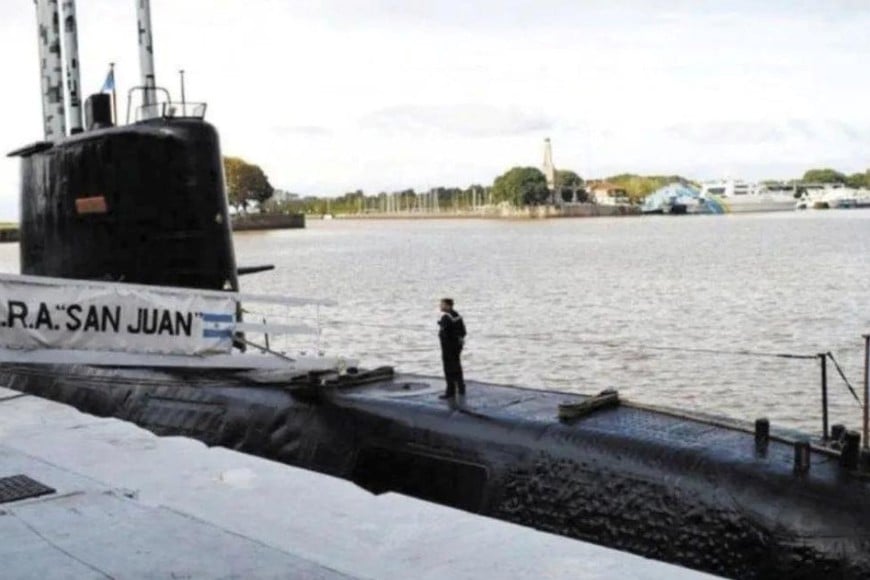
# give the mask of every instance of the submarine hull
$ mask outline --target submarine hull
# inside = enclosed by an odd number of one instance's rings
[[[794,447],[787,439],[772,438],[764,451],[757,448],[753,434],[737,425],[627,404],[601,409],[571,422],[557,420],[557,404],[583,396],[472,382],[466,406],[458,409],[436,398],[442,387],[440,379],[407,375],[338,388],[318,388],[237,371],[190,372],[72,366],[55,367],[0,365],[2,384],[20,391],[64,402],[88,413],[131,421],[159,435],[180,435],[350,480],[375,493],[393,491],[496,518],[729,577],[752,578],[867,578],[870,574],[870,484],[858,474],[843,469],[836,454],[814,448],[809,472],[794,471]]]

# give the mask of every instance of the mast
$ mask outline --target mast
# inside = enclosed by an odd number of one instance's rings
[[[82,109],[80,93],[81,82],[80,78],[79,55],[77,32],[77,21],[75,0],[63,0],[62,10],[64,23],[64,54],[66,73],[66,94],[68,109],[70,134],[75,134],[81,132],[83,127],[82,118]]]
[[[137,0],[138,37],[141,81],[141,86],[145,87],[143,94],[143,103],[144,111],[148,114],[153,113],[153,108],[156,103],[156,95],[154,89],[156,85],[154,64],[153,41],[150,7],[150,0]]]
[[[44,134],[46,141],[54,141],[66,137],[66,125],[60,38],[60,26],[58,0],[34,0],[36,5],[38,30],[40,70],[42,93]]]

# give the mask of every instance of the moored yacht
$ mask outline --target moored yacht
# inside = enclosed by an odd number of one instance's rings
[[[723,206],[725,213],[736,213],[786,211],[795,209],[795,199],[793,186],[781,185],[767,186],[752,184],[739,180],[730,179],[705,182],[701,184],[701,199],[715,200]]]
[[[865,191],[855,189],[842,184],[807,184],[801,187],[802,193],[796,205],[797,209],[846,209],[870,206],[870,195]]]

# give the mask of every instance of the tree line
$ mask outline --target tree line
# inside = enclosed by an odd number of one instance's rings
[[[244,211],[255,201],[261,211],[322,214],[331,213],[379,213],[464,211],[485,205],[507,204],[519,207],[548,204],[559,200],[585,202],[594,201],[591,191],[603,183],[623,191],[631,203],[639,203],[647,196],[662,187],[675,182],[697,186],[696,182],[679,175],[641,175],[626,173],[588,181],[572,170],[557,170],[555,177],[555,191],[551,193],[544,173],[536,167],[513,167],[497,177],[491,185],[473,184],[466,187],[436,187],[419,193],[413,189],[366,194],[360,189],[334,197],[303,196],[282,191],[272,199],[276,191],[261,168],[238,157],[226,157],[224,160],[228,201],[238,211]],[[862,173],[847,174],[828,168],[807,170],[796,183],[840,184],[855,188],[870,187],[870,169]]]
[[[870,188],[870,168],[862,173],[854,173],[848,175],[830,168],[825,168],[821,169],[812,169],[805,172],[801,181],[805,183],[839,184],[858,189],[863,188]]]

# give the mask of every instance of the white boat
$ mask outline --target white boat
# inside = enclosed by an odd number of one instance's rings
[[[711,199],[720,203],[726,213],[738,213],[784,211],[795,210],[795,191],[794,186],[785,184],[768,186],[752,184],[743,181],[730,179],[702,183],[701,194],[701,199]]]
[[[796,209],[841,209],[870,207],[870,192],[851,188],[841,184],[807,184],[802,187],[803,192],[796,205]]]

